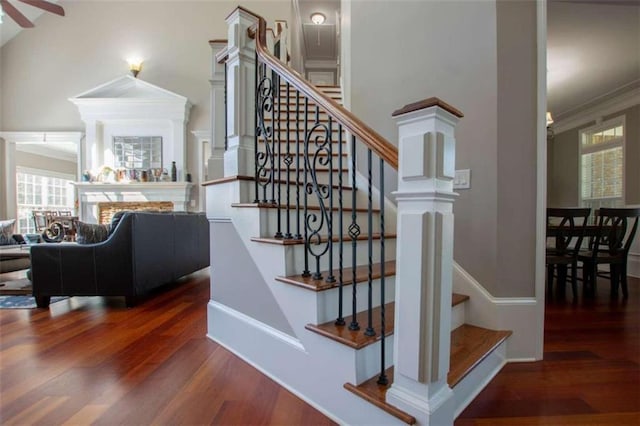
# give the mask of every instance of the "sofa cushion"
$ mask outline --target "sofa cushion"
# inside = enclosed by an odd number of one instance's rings
[[[8,220],[4,220],[0,221],[0,245],[13,245],[18,243],[12,238],[14,233],[15,219],[10,219]]]
[[[115,230],[118,224],[121,220],[124,215],[125,214],[130,212],[132,211],[127,210],[123,210],[115,213],[112,217],[109,229],[109,235],[111,235]]]
[[[109,226],[107,225],[86,223],[81,221],[78,221],[76,232],[76,242],[79,244],[93,244],[98,243],[104,241],[108,238],[109,234]]]

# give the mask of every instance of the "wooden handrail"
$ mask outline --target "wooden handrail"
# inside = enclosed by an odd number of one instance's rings
[[[398,149],[382,136],[345,108],[321,92],[296,71],[288,67],[269,52],[266,47],[266,21],[260,16],[252,12],[242,9],[258,19],[258,27],[256,43],[256,48],[259,58],[268,65],[288,83],[304,94],[322,108],[353,135],[358,137],[363,143],[390,166],[398,171]],[[248,33],[251,38],[255,37],[256,30],[252,28]]]

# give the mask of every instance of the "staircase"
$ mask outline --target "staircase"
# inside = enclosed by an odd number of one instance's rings
[[[438,424],[438,418],[454,419],[505,363],[505,348],[510,332],[490,330],[468,324],[464,312],[469,297],[457,294],[438,296],[449,303],[450,311],[439,317],[451,323],[444,326],[451,337],[438,339],[449,344],[447,377],[438,379],[436,370],[429,372],[440,396],[450,392],[444,415],[430,419],[408,404],[395,404],[386,392],[394,386],[396,351],[411,351],[397,338],[398,319],[406,325],[406,317],[396,311],[396,275],[398,247],[396,207],[384,198],[384,163],[373,167],[371,158],[382,151],[370,148],[363,156],[354,136],[318,103],[261,64],[256,73],[257,101],[255,151],[255,173],[236,174],[207,183],[207,214],[211,221],[212,299],[209,305],[208,335],[340,423],[355,424]],[[317,87],[331,103],[341,104],[340,87]],[[240,8],[236,16],[240,24],[251,21],[251,15]],[[231,137],[225,159],[241,149]],[[358,174],[360,157],[366,157],[365,175]],[[401,366],[404,376],[410,377],[407,366]],[[377,177],[380,187],[372,184]]]

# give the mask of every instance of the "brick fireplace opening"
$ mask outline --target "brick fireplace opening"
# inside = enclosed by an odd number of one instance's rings
[[[174,204],[169,201],[146,201],[144,202],[102,202],[97,204],[98,208],[98,221],[102,224],[109,224],[114,214],[119,211],[139,211],[143,210],[164,211],[174,211]]]

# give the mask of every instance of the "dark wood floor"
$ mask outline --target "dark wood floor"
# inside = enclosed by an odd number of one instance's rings
[[[640,425],[640,279],[629,279],[629,300],[623,301],[621,296],[615,299],[609,297],[608,281],[600,280],[596,298],[590,300],[579,297],[576,303],[556,297],[546,303],[544,358],[542,362],[508,364],[459,417],[455,426],[492,425]]]
[[[127,309],[122,299],[74,298],[51,305],[50,310],[0,310],[0,424],[106,424],[145,425],[149,424],[284,425],[324,425],[333,423],[319,412],[205,336],[206,330],[206,307],[209,297],[209,274],[196,274],[173,288],[157,294],[133,309]]]
[[[209,297],[208,274],[196,274],[179,285],[155,295],[134,309],[126,309],[122,299],[74,298],[51,305],[51,310],[0,310],[0,424],[146,424],[313,425],[332,424],[330,420],[220,346],[206,338],[206,304]],[[601,285],[596,299],[572,301],[554,300],[547,303],[545,333],[545,361],[536,363],[509,364],[459,417],[455,425],[640,425],[640,279],[630,281],[630,298],[626,301],[609,299],[607,286]]]

